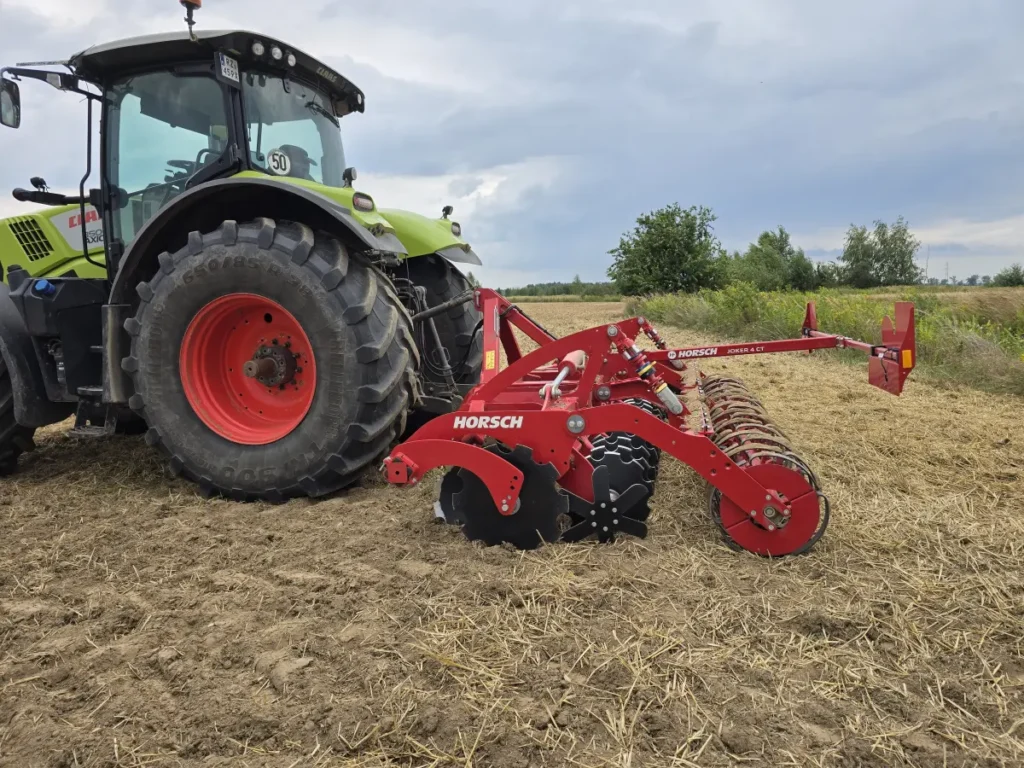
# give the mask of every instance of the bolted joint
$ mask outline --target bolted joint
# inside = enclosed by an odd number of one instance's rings
[[[573,434],[580,434],[585,430],[586,426],[584,418],[578,414],[574,414],[569,417],[566,424],[569,431]]]
[[[597,388],[595,393],[596,399],[603,402],[608,401],[611,397],[611,390],[609,386],[605,385],[602,385]]]

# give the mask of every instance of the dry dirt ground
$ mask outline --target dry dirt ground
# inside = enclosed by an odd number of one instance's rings
[[[273,507],[200,499],[188,484],[169,479],[139,438],[77,444],[60,427],[45,431],[18,476],[0,481],[0,763],[4,766],[655,766],[1024,766],[1024,440],[1021,401],[911,384],[899,400],[868,386],[866,368],[794,354],[705,364],[744,377],[819,474],[833,504],[832,526],[808,556],[771,562],[723,547],[706,513],[702,486],[688,468],[663,460],[649,538],[614,544],[555,545],[529,554],[471,545],[432,514],[434,482],[406,492],[373,481],[338,498]],[[554,331],[564,332],[614,318],[620,305],[530,304],[526,309]],[[662,328],[671,342],[697,341],[684,333]]]

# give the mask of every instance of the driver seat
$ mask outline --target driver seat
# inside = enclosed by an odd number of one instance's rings
[[[310,174],[310,167],[318,164],[309,157],[308,153],[301,147],[295,145],[285,144],[279,147],[280,151],[287,155],[291,164],[291,170],[288,175],[293,177],[311,181],[315,181]]]

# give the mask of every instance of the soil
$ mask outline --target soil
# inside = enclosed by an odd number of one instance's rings
[[[792,354],[702,364],[744,378],[819,475],[832,503],[832,525],[809,555],[772,562],[724,547],[707,515],[702,484],[686,466],[663,459],[648,539],[547,547],[528,553],[469,544],[458,530],[434,520],[435,479],[409,491],[388,487],[374,477],[335,498],[276,506],[201,499],[192,486],[169,476],[139,437],[79,442],[62,425],[43,431],[19,474],[0,481],[0,765],[7,766],[532,766],[1008,766],[1024,764],[1024,454],[1020,400],[910,383],[899,399],[868,386],[866,370],[823,357]],[[620,317],[620,304],[525,305],[544,326],[561,333]],[[662,327],[671,344],[704,344],[710,340]]]

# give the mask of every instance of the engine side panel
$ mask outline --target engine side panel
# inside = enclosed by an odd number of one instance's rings
[[[63,206],[33,212],[23,215],[0,220],[0,264],[2,268],[2,280],[6,283],[8,270],[12,265],[22,267],[33,277],[74,276],[89,278],[101,278],[105,276],[104,267],[91,264],[83,258],[81,237],[83,222],[79,206]],[[90,245],[90,257],[101,266],[104,262],[102,223],[94,208],[87,206],[84,225]]]

